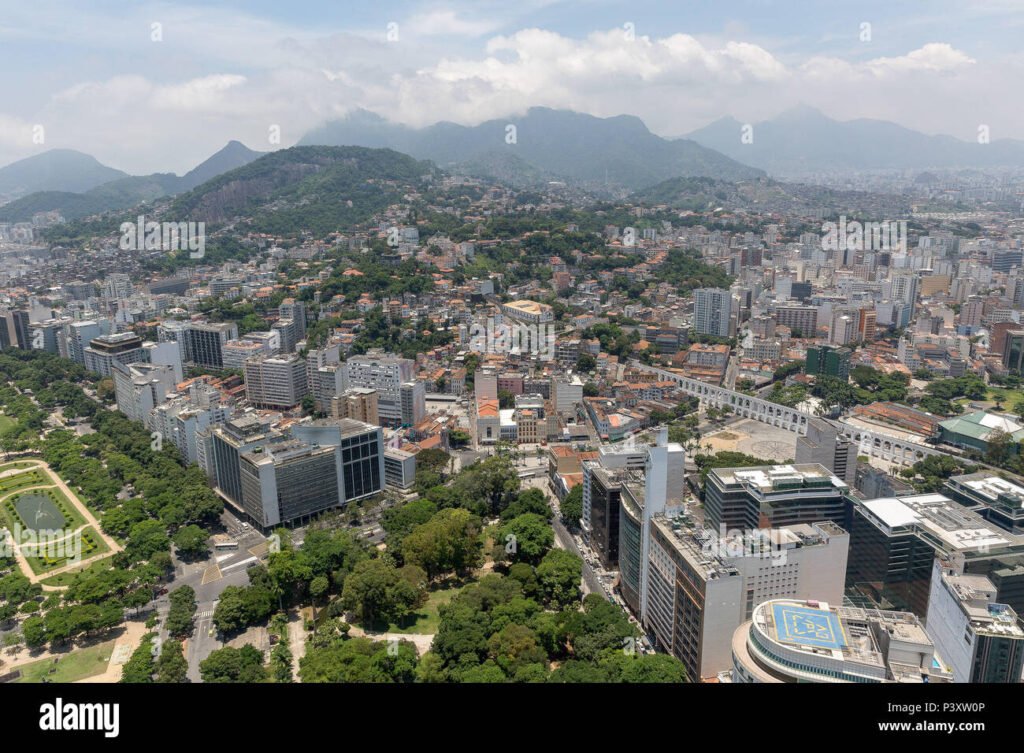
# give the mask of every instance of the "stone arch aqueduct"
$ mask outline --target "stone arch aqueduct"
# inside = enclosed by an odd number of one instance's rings
[[[806,435],[808,420],[815,417],[811,414],[732,390],[685,377],[673,372],[649,366],[634,361],[629,364],[638,369],[656,374],[663,380],[675,382],[686,394],[697,397],[717,408],[730,407],[736,415],[790,431],[799,435]],[[844,424],[842,434],[859,444],[858,454],[876,458],[902,466],[909,466],[929,455],[941,455],[948,454],[934,447],[911,442],[877,431],[866,430]]]

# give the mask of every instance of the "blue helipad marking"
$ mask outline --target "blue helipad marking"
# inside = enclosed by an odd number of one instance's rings
[[[841,625],[837,617],[829,611],[807,607],[779,604],[772,606],[777,638],[780,642],[808,646],[833,649],[843,648],[846,644]]]

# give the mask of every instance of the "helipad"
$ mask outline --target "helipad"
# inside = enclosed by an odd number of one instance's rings
[[[784,604],[774,604],[773,612],[777,641],[796,645],[839,650],[846,646],[846,642],[841,623],[836,615],[829,610],[810,607]]]

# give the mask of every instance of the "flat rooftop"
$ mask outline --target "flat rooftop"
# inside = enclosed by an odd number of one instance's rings
[[[903,528],[914,529],[933,540],[949,551],[963,551],[999,549],[1014,546],[1024,546],[1024,538],[1004,531],[990,524],[976,513],[958,504],[941,494],[924,494],[893,498],[881,498],[858,503],[879,523],[890,531]]]
[[[845,491],[848,487],[844,482],[820,464],[785,464],[735,468],[722,468],[712,469],[711,474],[715,476],[726,486],[743,486],[767,494],[774,492],[787,492],[802,488],[832,488]]]

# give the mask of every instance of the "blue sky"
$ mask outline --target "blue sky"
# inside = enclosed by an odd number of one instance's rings
[[[1,0],[0,5],[0,93],[0,164],[53,147],[78,148],[128,172],[184,171],[234,137],[259,150],[291,145],[313,126],[360,106],[414,126],[445,120],[469,123],[518,114],[533,105],[571,108],[602,116],[626,113],[640,116],[655,133],[679,137],[725,114],[756,123],[804,101],[841,120],[864,116],[891,120],[922,131],[971,138],[980,124],[990,125],[993,137],[1024,138],[1024,110],[1019,93],[1024,67],[1019,41],[1024,27],[1024,0],[924,0],[847,2],[792,0],[684,0],[677,2],[590,0],[459,0],[439,2],[335,2],[228,0],[198,3],[109,0],[39,0],[29,3]],[[281,144],[269,143],[272,125],[281,131]],[[386,39],[387,25],[396,23],[397,39]],[[870,23],[870,40],[861,40],[862,23]],[[160,24],[160,40],[154,41],[153,24]],[[31,138],[42,126],[43,144]]]

